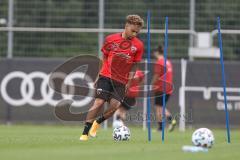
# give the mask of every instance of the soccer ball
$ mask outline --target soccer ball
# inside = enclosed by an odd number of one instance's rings
[[[211,148],[213,146],[214,142],[214,136],[212,132],[212,131],[207,128],[200,128],[196,130],[195,130],[193,134],[192,135],[192,143],[196,146],[204,147],[207,148]]]
[[[131,135],[130,132],[129,128],[125,126],[121,126],[116,128],[113,130],[113,139],[116,141],[127,141],[129,140]]]

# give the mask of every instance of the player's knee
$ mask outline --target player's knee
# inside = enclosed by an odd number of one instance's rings
[[[117,109],[119,108],[121,104],[118,100],[114,99],[111,99],[110,103],[111,107],[113,107]]]
[[[101,107],[104,103],[105,101],[102,99],[96,99],[94,103],[94,107],[97,107],[95,108]]]

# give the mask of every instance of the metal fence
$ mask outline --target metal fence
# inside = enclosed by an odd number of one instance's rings
[[[194,45],[194,32],[210,32],[216,29],[216,17],[221,16],[223,29],[239,30],[239,23],[238,18],[240,15],[239,10],[240,6],[240,2],[236,0],[203,0],[199,1],[195,0],[167,0],[154,0],[150,1],[146,0],[134,0],[130,1],[124,0],[120,1],[114,0],[94,0],[90,1],[84,0],[45,0],[41,1],[35,0],[27,0],[23,1],[15,0],[2,0],[0,3],[0,56],[5,57],[21,57],[25,56],[30,57],[69,57],[80,54],[98,54],[104,36],[111,33],[111,29],[116,29],[123,28],[126,15],[131,14],[138,14],[146,20],[146,13],[148,9],[151,10],[151,28],[158,30],[164,29],[164,17],[169,16],[169,30],[179,30],[169,36],[169,56],[173,58],[180,58],[188,56],[188,47]],[[239,40],[240,36],[236,34],[226,35],[223,38],[225,56],[229,59],[235,59],[240,57]],[[163,35],[160,31],[152,34],[151,47],[156,47],[159,43],[163,43]],[[140,37],[146,44],[146,34],[143,33]],[[214,38],[213,45],[217,44]],[[94,33],[91,29],[95,29]]]

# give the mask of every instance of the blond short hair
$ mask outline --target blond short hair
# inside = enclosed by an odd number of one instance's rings
[[[128,15],[126,18],[126,23],[134,25],[139,25],[137,26],[143,27],[144,25],[144,20],[138,15]]]

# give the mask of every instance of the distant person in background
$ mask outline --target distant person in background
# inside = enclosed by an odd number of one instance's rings
[[[157,61],[154,67],[154,73],[152,83],[153,86],[163,86],[163,82],[164,78],[162,70],[158,67],[163,66],[164,66],[164,64],[163,47],[160,45],[153,53]],[[162,121],[163,100],[163,87],[159,87],[155,93],[155,98],[156,114],[158,126],[158,131],[161,131],[163,126]],[[166,65],[166,71],[167,69],[166,76],[166,82],[170,84],[173,84],[173,69],[171,61],[168,59],[167,58]],[[169,132],[173,131],[176,125],[176,120],[173,118],[171,113],[170,112],[167,108],[165,108],[165,112],[166,118],[169,124],[168,129]],[[166,89],[165,103],[166,105],[172,93],[172,90],[168,90]]]
[[[141,90],[140,86],[143,82],[144,78],[144,74],[141,70],[137,70],[135,73],[134,77],[131,82],[129,87],[123,100],[121,103],[121,105],[117,111],[115,113],[113,121],[113,128],[119,127],[123,125],[124,125],[124,121],[126,120],[126,115],[127,111],[129,111],[136,103],[136,97],[140,96],[139,95],[140,90]]]

